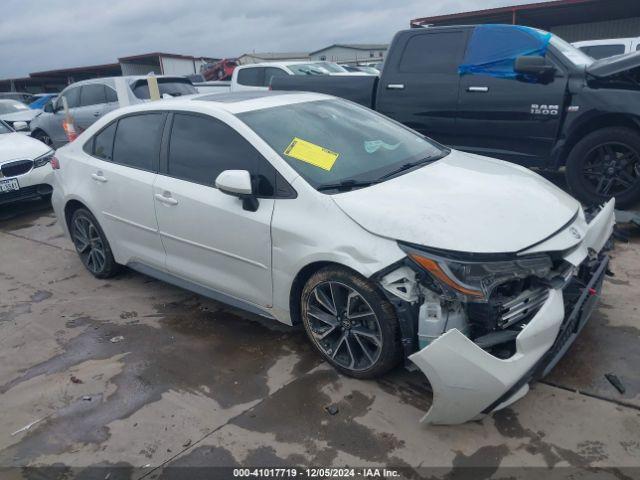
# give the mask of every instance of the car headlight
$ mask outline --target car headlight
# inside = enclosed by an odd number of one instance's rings
[[[412,261],[429,274],[433,282],[445,296],[468,302],[487,302],[496,287],[509,281],[531,277],[543,278],[549,275],[553,266],[551,259],[548,255],[533,255],[510,260],[482,261],[477,261],[473,259],[450,258],[438,253],[434,253],[404,245],[400,245]]]
[[[41,156],[37,157],[34,161],[33,165],[35,169],[36,168],[41,167],[49,163],[53,157],[55,153],[54,149],[50,151]]]

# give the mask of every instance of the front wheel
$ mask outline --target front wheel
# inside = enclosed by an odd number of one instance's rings
[[[344,268],[331,266],[322,269],[312,275],[304,287],[301,297],[301,307],[302,319],[306,333],[319,353],[338,370],[350,376],[358,378],[375,378],[385,373],[398,364],[401,359],[401,348],[398,321],[393,307],[379,290],[367,280],[356,273]]]
[[[575,145],[568,158],[566,166],[566,176],[567,182],[573,194],[584,203],[591,205],[600,204],[615,196],[616,200],[616,207],[627,208],[640,201],[640,134],[632,129],[620,127],[613,127],[599,130],[588,135]]]
[[[87,269],[94,277],[102,279],[111,277],[117,273],[119,269],[119,265],[115,262],[110,246],[105,235],[94,216],[87,210],[83,208],[79,208],[72,214],[70,222],[70,230],[72,239],[82,262]]]

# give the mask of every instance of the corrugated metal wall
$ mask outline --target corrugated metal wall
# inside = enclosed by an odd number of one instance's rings
[[[129,62],[121,62],[122,76],[133,75],[146,75],[152,71],[156,74],[161,74],[160,67],[146,64],[140,64]]]
[[[163,74],[168,75],[190,75],[196,73],[194,66],[194,62],[192,59],[188,59],[168,57],[161,57],[162,66]]]
[[[602,39],[630,37],[640,37],[640,17],[629,17],[631,18],[599,22],[587,23],[572,25],[564,25],[551,27],[551,31],[559,36],[569,42],[573,42],[585,40]]]

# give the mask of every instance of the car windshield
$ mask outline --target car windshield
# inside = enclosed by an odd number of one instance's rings
[[[263,139],[295,170],[316,189],[331,191],[330,185],[351,182],[354,187],[363,186],[368,182],[374,183],[400,172],[410,164],[424,162],[440,158],[450,152],[446,148],[385,117],[361,106],[342,100],[334,99],[292,104],[242,113],[237,116]]]
[[[550,44],[556,49],[566,58],[577,67],[586,67],[590,65],[594,62],[594,59],[579,49],[559,37],[552,35],[551,37]]]
[[[342,73],[347,72],[347,70],[341,66],[335,63],[329,62],[318,62],[317,64],[332,73]]]
[[[2,100],[0,103],[0,114],[5,114],[14,113],[20,111],[28,110],[28,107],[24,104],[18,101],[14,100]]]
[[[0,121],[0,134],[4,134],[13,132],[13,130],[7,126],[4,122]]]
[[[327,75],[331,72],[318,63],[307,63],[303,64],[297,64],[289,65],[288,68],[296,75]]]

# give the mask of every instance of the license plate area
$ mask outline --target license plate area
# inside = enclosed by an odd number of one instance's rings
[[[18,180],[19,179],[13,178],[9,179],[4,179],[0,180],[0,193],[5,193],[19,190],[20,188]]]

